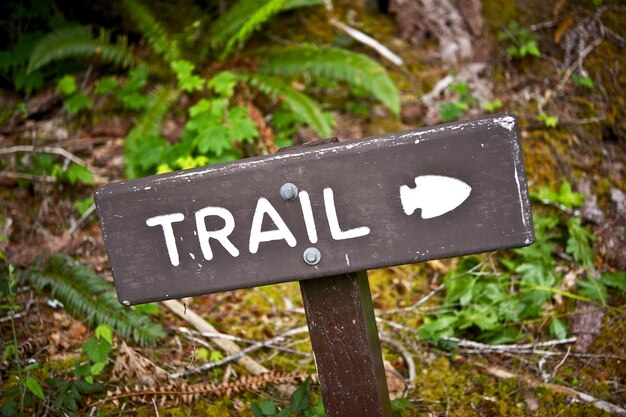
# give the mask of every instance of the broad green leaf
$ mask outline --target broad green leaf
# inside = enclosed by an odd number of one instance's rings
[[[88,356],[92,363],[105,362],[111,350],[111,344],[103,340],[99,340],[92,336],[89,340],[82,345],[82,349]]]
[[[148,303],[144,304],[139,304],[134,306],[134,310],[139,313],[141,314],[154,315],[159,313],[160,311],[156,303]]]
[[[113,344],[113,338],[112,340],[113,333],[113,329],[109,326],[105,324],[100,324],[95,330],[95,332],[96,338],[101,339],[109,343],[109,344]]]
[[[189,92],[197,91],[202,89],[204,85],[204,79],[199,76],[193,74],[195,67],[194,63],[184,60],[176,60],[171,63],[171,69],[175,72],[178,82],[179,87],[183,90]]]
[[[605,285],[600,281],[592,278],[578,281],[579,290],[578,292],[582,295],[596,301],[598,301],[603,304],[606,304],[607,297],[607,293]]]
[[[591,243],[595,238],[587,229],[582,226],[580,218],[569,218],[567,224],[568,232],[569,236],[567,241],[566,252],[572,255],[577,262],[588,268],[592,267],[594,262],[594,255],[591,249]]]
[[[110,76],[106,76],[101,78],[98,83],[95,89],[95,94],[105,94],[113,91],[118,87],[118,83],[115,77]]]
[[[258,407],[264,416],[271,416],[275,414],[276,414],[277,410],[276,404],[272,401],[268,400],[266,400],[259,403]]]
[[[7,343],[3,352],[2,359],[3,362],[6,361],[13,356],[17,357],[18,356],[18,352],[14,343],[12,342],[8,342],[10,343]]]
[[[72,75],[65,75],[58,81],[57,86],[57,91],[66,96],[73,94],[77,89],[76,78]]]
[[[209,80],[207,86],[223,97],[233,97],[235,87],[238,82],[238,79],[237,75],[230,71],[222,71]]]
[[[454,335],[454,328],[458,320],[455,315],[441,315],[434,319],[429,319],[419,328],[418,333],[422,338],[436,341],[442,338],[448,337]]]
[[[91,375],[95,376],[100,374],[103,370],[106,364],[106,362],[99,362],[95,363],[91,366],[90,371]]]
[[[564,181],[561,186],[559,193],[558,202],[559,202],[567,207],[572,208],[580,207],[584,204],[585,196],[584,194],[572,192],[572,188],[570,182]]]
[[[252,142],[254,138],[258,137],[259,133],[256,124],[250,119],[247,108],[242,107],[235,107],[231,108],[227,117],[227,121],[230,128],[230,132],[233,139],[240,143],[245,142]]]
[[[89,185],[94,185],[94,180],[93,176],[89,170],[85,167],[74,163],[73,162],[67,170],[66,175],[67,179],[71,184],[75,184],[79,182]]]
[[[622,291],[626,291],[626,275],[624,271],[616,271],[618,272],[610,273],[606,272],[602,273],[601,278],[602,283],[609,287]]]
[[[555,317],[552,317],[549,329],[550,330],[550,334],[559,339],[565,339],[567,336],[567,327],[562,321]]]
[[[74,207],[78,212],[81,216],[85,214],[90,207],[94,204],[94,201],[92,196],[90,196],[84,199],[78,200],[73,203]]]
[[[294,413],[300,413],[304,411],[309,407],[310,403],[310,391],[311,379],[307,378],[303,384],[301,384],[291,396],[290,401],[290,410]]]
[[[42,389],[37,379],[31,376],[27,376],[24,382],[25,387],[29,390],[29,391],[42,400],[45,400],[44,394]]]
[[[255,417],[264,417],[264,415],[260,408],[255,404],[253,402],[250,406],[250,408],[254,416]]]
[[[448,102],[439,104],[440,114],[441,120],[444,122],[449,122],[457,120],[463,115],[463,111],[453,102]]]
[[[217,362],[221,361],[224,357],[221,351],[213,350],[210,352],[210,361],[213,362]]]
[[[76,92],[64,100],[64,108],[70,115],[74,115],[82,110],[92,108],[92,99],[81,92]]]

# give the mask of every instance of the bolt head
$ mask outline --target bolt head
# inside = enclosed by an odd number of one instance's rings
[[[298,190],[297,186],[291,183],[286,183],[281,186],[280,190],[280,194],[282,198],[286,201],[295,199],[296,198],[298,194]]]
[[[321,252],[316,248],[312,247],[306,249],[303,254],[303,258],[305,262],[309,265],[313,266],[318,264],[320,262],[321,258]]]

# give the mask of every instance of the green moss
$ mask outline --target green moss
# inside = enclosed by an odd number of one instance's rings
[[[484,416],[525,416],[530,414],[540,417],[545,417],[557,415],[569,417],[586,416],[607,416],[610,415],[588,404],[582,403],[572,403],[568,397],[545,388],[522,386],[517,379],[499,379],[486,374],[480,368],[476,368],[464,360],[453,360],[444,356],[439,356],[429,364],[418,364],[418,369],[422,369],[415,382],[416,390],[408,395],[412,398],[420,398],[428,414],[459,416],[476,415],[476,409]],[[529,410],[524,394],[525,391],[533,395],[539,403],[539,409],[533,413]],[[604,386],[597,389],[596,395],[609,393],[605,388],[606,384],[600,384]],[[587,377],[581,374],[582,379]]]

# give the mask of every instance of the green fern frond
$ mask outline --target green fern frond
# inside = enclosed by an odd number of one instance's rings
[[[314,129],[319,134],[321,138],[327,138],[332,136],[332,127],[324,116],[320,107],[308,96],[293,89],[290,85],[279,79],[271,76],[251,74],[240,74],[242,81],[247,82],[256,87],[264,93],[268,95],[280,98],[291,110],[295,114],[305,123]]]
[[[231,7],[222,15],[212,23],[209,32],[211,38],[211,42],[215,48],[222,46],[227,43],[230,38],[243,26],[250,16],[266,3],[267,0],[240,0]]]
[[[283,7],[283,10],[291,10],[304,7],[310,7],[325,4],[327,0],[287,0]]]
[[[79,57],[98,56],[102,61],[122,66],[130,66],[133,62],[133,57],[129,50],[126,36],[118,36],[115,43],[111,43],[111,37],[108,31],[101,29],[99,37],[94,37],[93,30],[90,26],[75,25],[56,30],[43,37],[35,47],[31,55],[27,71],[30,73],[50,63],[72,57]]]
[[[168,113],[173,102],[174,102],[178,99],[180,92],[176,89],[163,85],[157,85],[153,90],[148,93],[148,106],[142,115],[139,122],[136,126],[140,129],[142,135],[146,136],[151,135],[156,135],[160,134],[162,121]]]
[[[240,0],[230,8],[211,25],[210,31],[211,41],[214,48],[218,48],[226,44],[228,44],[223,52],[223,57],[227,56],[236,47],[244,43],[250,35],[274,15],[283,11],[323,4],[325,0],[287,0],[283,1],[273,0]]]
[[[61,301],[68,312],[85,322],[89,327],[95,327],[100,324],[107,324],[116,330],[120,337],[129,338],[142,345],[153,345],[159,339],[165,336],[165,331],[161,325],[153,322],[146,316],[120,305],[111,286],[91,269],[76,262],[62,254],[54,254],[43,271],[23,271],[22,275],[38,290],[49,288],[53,297]]]
[[[133,0],[124,0],[124,5],[137,25],[140,31],[154,50],[165,58],[169,62],[180,59],[181,54],[177,42],[171,39],[164,28],[144,5],[137,1]]]
[[[267,74],[286,76],[299,76],[303,75],[310,78],[324,77],[345,82],[352,86],[361,87],[383,103],[396,115],[400,113],[400,97],[397,87],[388,75],[384,67],[365,55],[352,52],[342,48],[317,46],[313,45],[303,45],[280,50],[268,56],[260,70]]]
[[[269,0],[263,4],[251,13],[247,17],[240,27],[228,40],[221,56],[222,59],[229,55],[235,48],[240,47],[248,40],[248,38],[273,16],[282,10],[286,0]]]

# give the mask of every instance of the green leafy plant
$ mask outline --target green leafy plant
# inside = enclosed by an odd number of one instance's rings
[[[308,417],[321,416],[325,414],[318,414],[319,405],[315,407],[311,407],[310,393],[311,383],[310,378],[307,378],[304,383],[299,386],[293,393],[290,398],[290,404],[281,410],[272,400],[266,400],[256,404],[251,404],[251,411],[255,417],[282,417],[299,416],[304,415]]]
[[[11,341],[5,344],[2,354],[2,361],[11,361],[16,364],[18,385],[17,390],[19,393],[20,402],[18,406],[14,401],[9,401],[9,407],[15,411],[24,410],[25,406],[33,401],[32,395],[42,401],[46,400],[39,380],[32,374],[40,365],[36,363],[24,366],[18,347],[17,330],[15,324],[15,314],[21,308],[16,302],[16,295],[15,291],[18,281],[15,269],[13,265],[8,265],[8,273],[3,279],[5,286],[0,306],[0,310],[8,310],[11,326]]]
[[[579,207],[583,205],[585,198],[584,194],[573,192],[570,182],[565,181],[561,185],[558,191],[554,191],[547,187],[543,187],[537,192],[531,192],[531,196],[545,204],[554,204],[570,209]]]
[[[554,310],[546,307],[553,303],[553,296],[557,294],[566,297],[605,304],[607,299],[606,281],[612,289],[624,285],[622,275],[602,274],[602,280],[590,278],[578,280],[578,292],[574,293],[560,289],[561,279],[557,270],[559,254],[566,255],[576,267],[582,267],[589,271],[593,270],[594,257],[592,249],[593,236],[581,223],[580,219],[560,210],[556,215],[534,217],[536,241],[532,246],[511,250],[511,256],[499,259],[506,272],[500,272],[475,257],[463,258],[455,268],[450,270],[443,278],[445,289],[445,300],[437,314],[427,318],[419,330],[420,336],[426,339],[439,340],[461,336],[475,338],[494,344],[512,342],[524,336],[522,329],[524,321],[542,319],[549,323],[548,330],[551,335],[562,338],[567,334],[567,325],[556,316],[544,317],[544,312]],[[543,188],[533,195],[546,204],[575,208],[583,204],[584,196],[572,192],[570,184],[564,183],[558,192]]]
[[[559,121],[558,117],[550,115],[546,115],[548,114],[541,112],[537,118],[538,121],[543,123],[546,127],[550,128],[554,128],[557,127]]]
[[[78,90],[75,77],[72,75],[66,75],[60,79],[57,84],[57,91],[58,91],[65,96],[64,103],[64,108],[70,115],[74,115],[84,109],[92,109],[92,100],[82,92]]]
[[[100,79],[94,93],[103,95],[112,93],[117,100],[122,104],[124,109],[138,111],[142,110],[146,107],[149,97],[146,96],[143,90],[147,83],[148,79],[148,71],[146,67],[140,66],[131,69],[125,82],[121,83],[114,77],[104,77]]]
[[[499,110],[503,107],[503,105],[502,101],[498,98],[495,99],[484,103],[482,107],[486,111],[490,113],[493,113]]]
[[[27,280],[38,290],[49,288],[53,296],[63,303],[68,312],[83,319],[87,325],[94,327],[101,324],[105,324],[116,330],[120,337],[129,338],[142,345],[151,345],[165,335],[162,326],[153,322],[146,316],[120,305],[110,284],[104,280],[88,267],[79,264],[62,254],[55,254],[51,258],[44,269],[38,271],[33,269],[21,271],[21,278]]]
[[[507,49],[507,54],[512,58],[518,58],[520,59],[530,55],[531,56],[539,57],[541,53],[538,46],[538,39],[534,33],[528,28],[520,27],[516,21],[510,21],[506,28],[503,29],[498,35],[498,39],[502,41],[508,41],[509,45]]]
[[[184,169],[243,157],[244,143],[250,143],[258,137],[258,131],[245,106],[234,105],[235,89],[256,90],[271,98],[280,111],[273,126],[280,125],[281,119],[292,129],[299,124],[309,125],[322,137],[330,137],[332,133],[332,117],[321,109],[320,105],[307,94],[294,88],[292,81],[297,78],[313,79],[325,78],[345,83],[351,88],[359,88],[383,103],[397,116],[400,109],[399,93],[383,67],[366,56],[340,48],[304,44],[292,47],[273,50],[270,56],[258,57],[260,73],[227,70],[211,75],[208,80],[199,74],[197,63],[184,59],[179,35],[171,35],[143,4],[135,0],[124,0],[124,6],[151,48],[167,65],[150,65],[131,69],[126,84],[121,84],[113,77],[102,78],[96,88],[96,94],[111,94],[127,109],[139,112],[136,124],[125,140],[126,176],[130,178],[177,169]],[[212,58],[223,60],[245,45],[249,38],[274,16],[287,10],[321,4],[321,0],[239,0],[212,23],[209,32]],[[68,57],[100,56],[101,61],[132,67],[136,61],[125,39],[118,36],[117,43],[112,45],[109,32],[101,28],[99,37],[94,37],[93,28],[86,26],[74,26],[51,32],[34,48],[29,67],[33,70]],[[161,136],[161,123],[170,112],[170,107],[184,93],[192,98],[181,141],[173,144]],[[164,68],[175,81],[175,85],[161,83],[147,93],[148,101],[141,99],[146,95],[143,89],[153,70],[162,77]],[[289,138],[277,134],[281,143],[289,143]],[[283,117],[285,112],[292,112],[292,119]],[[66,94],[76,94],[75,89],[69,88]],[[99,48],[108,41],[107,48]],[[75,106],[67,107],[77,111]]]
[[[87,197],[87,198],[75,201],[74,203],[74,207],[81,216],[85,214],[94,203],[94,200],[92,196]]]
[[[450,90],[458,94],[459,99],[455,101],[442,103],[439,105],[440,111],[440,117],[443,122],[448,122],[460,119],[465,112],[469,110],[470,106],[477,103],[476,98],[472,96],[467,83],[463,82],[455,83],[450,85]]]
[[[30,56],[27,72],[32,73],[50,63],[76,57],[91,57],[96,56],[103,62],[126,67],[130,66],[134,60],[133,56],[128,47],[127,37],[123,35],[118,35],[115,43],[112,43],[110,32],[104,29],[100,29],[98,35],[94,37],[94,31],[92,27],[79,25],[69,25],[50,32],[39,41]]]
[[[395,114],[399,114],[400,108],[400,102],[397,88],[382,66],[364,55],[354,53],[342,48],[305,44],[283,49],[268,55],[261,68],[262,72],[266,74],[288,76],[301,76],[306,79],[321,78],[345,82],[351,86],[359,88],[370,94],[384,104]]]
[[[595,88],[595,84],[594,82],[589,75],[585,74],[584,75],[580,74],[572,74],[571,78],[573,83],[577,86],[581,86],[589,89],[590,90],[594,90]]]
[[[85,362],[77,361],[75,365],[74,376],[81,377],[89,384],[94,384],[94,378],[101,374],[104,369],[113,344],[113,329],[109,326],[105,324],[101,324],[96,327],[95,332],[95,336],[90,336],[89,340],[82,345],[82,350],[87,356],[88,360]]]

